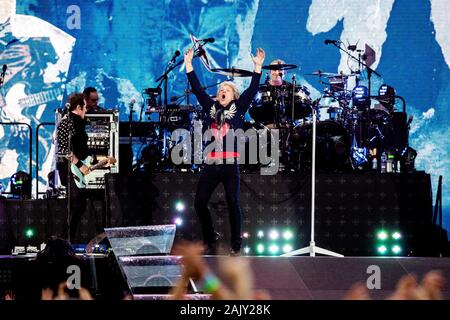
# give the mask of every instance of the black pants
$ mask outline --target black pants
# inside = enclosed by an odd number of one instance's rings
[[[223,183],[225,191],[227,204],[229,209],[229,219],[231,230],[231,248],[235,251],[239,251],[242,243],[242,211],[240,207],[240,176],[238,164],[221,164],[219,165],[205,165],[199,180],[194,204],[196,212],[199,218],[202,230],[204,243],[208,246],[214,245],[215,239],[215,233],[210,212],[208,208],[208,203],[215,189],[219,183]]]
[[[82,216],[86,209],[87,203],[87,193],[85,189],[79,189],[76,185],[72,174],[70,174],[70,180],[69,178],[70,188],[70,222],[68,226],[65,227],[67,228],[63,233],[63,237],[66,238],[69,234],[69,241],[72,242],[75,240],[76,232]],[[62,185],[68,188],[68,165],[67,160],[62,160],[57,163],[57,167]]]

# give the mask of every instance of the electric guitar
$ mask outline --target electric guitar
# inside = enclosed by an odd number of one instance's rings
[[[27,84],[22,83],[18,83],[11,87],[5,97],[7,107],[23,109],[46,104],[53,101],[58,101],[58,98],[60,98],[64,92],[62,88],[54,88],[45,90],[37,93],[31,94],[27,94]]]
[[[103,167],[108,164],[115,164],[117,160],[113,157],[108,157],[100,161],[96,164],[91,166],[90,163],[92,162],[92,158],[93,157],[89,156],[84,160],[82,160],[82,163],[88,167],[90,171],[92,171]],[[71,171],[77,187],[81,189],[85,189],[86,187],[86,178],[84,178],[90,174],[84,175],[78,167],[73,163],[71,165]]]

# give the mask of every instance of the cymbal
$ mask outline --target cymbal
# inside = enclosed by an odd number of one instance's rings
[[[320,76],[327,77],[335,77],[344,76],[340,74],[324,72],[320,70],[318,70],[311,73],[305,75],[309,75]]]
[[[253,72],[247,70],[232,68],[217,68],[215,69],[211,69],[212,72],[217,73],[228,76],[235,77],[249,77],[253,75]]]
[[[262,67],[262,69],[269,70],[288,70],[297,68],[297,66],[293,64],[273,64],[271,65],[267,65]]]

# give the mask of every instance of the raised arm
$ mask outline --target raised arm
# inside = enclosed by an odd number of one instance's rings
[[[263,49],[261,48],[257,48],[255,56],[251,55],[253,63],[254,63],[254,72],[257,73],[261,74],[262,70],[262,65],[264,61],[265,57],[265,53]]]
[[[204,111],[208,112],[214,102],[214,100],[203,90],[194,70],[192,60],[193,62],[193,57],[194,53],[192,47],[185,52],[184,56],[184,60],[186,69],[186,73],[190,84],[192,88],[192,91],[195,95],[200,104],[204,110]]]
[[[258,48],[255,56],[251,55],[254,66],[254,71],[250,85],[242,94],[240,98],[241,105],[248,108],[252,100],[256,94],[258,90],[262,69],[262,65],[264,61],[265,57],[265,53],[262,48]]]

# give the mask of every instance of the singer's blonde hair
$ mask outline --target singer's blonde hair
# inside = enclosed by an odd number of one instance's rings
[[[223,86],[227,86],[232,89],[234,95],[234,99],[236,100],[239,99],[240,95],[240,93],[235,83],[234,83],[230,81],[226,81],[222,83],[221,83],[217,91],[217,98],[219,95],[220,90]]]
[[[277,59],[273,60],[270,64],[270,65],[281,64],[285,64],[285,61],[284,61],[280,59]]]

